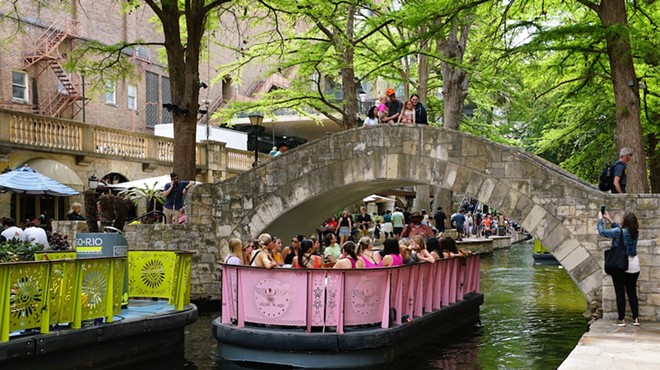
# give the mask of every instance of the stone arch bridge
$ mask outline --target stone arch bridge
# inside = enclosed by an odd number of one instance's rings
[[[615,195],[607,194],[547,161],[523,151],[460,132],[427,126],[379,126],[359,128],[331,135],[306,144],[241,175],[222,182],[198,186],[192,193],[191,221],[211,225],[211,231],[220,245],[225,247],[229,236],[246,240],[266,231],[286,238],[300,231],[313,230],[332,213],[371,194],[382,190],[419,184],[430,184],[461,193],[469,193],[480,201],[501,211],[520,223],[558,259],[589,301],[613,297],[611,286],[602,271],[602,251],[610,244],[596,234],[596,216],[601,204],[606,204],[613,217],[620,217],[624,209],[636,212],[641,222],[639,251],[643,267],[639,282],[641,317],[654,320],[660,316],[660,290],[655,282],[660,278],[659,260],[655,255],[660,251],[655,242],[656,232],[660,226],[658,206],[660,195]],[[604,301],[605,312],[613,312],[611,298]]]

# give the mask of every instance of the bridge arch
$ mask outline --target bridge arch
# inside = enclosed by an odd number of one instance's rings
[[[204,185],[195,190],[201,198],[211,199],[211,215],[219,238],[233,236],[246,240],[266,231],[285,237],[298,231],[313,230],[331,213],[374,192],[406,185],[430,184],[461,193],[469,193],[480,201],[497,209],[519,222],[558,259],[588,300],[601,300],[603,281],[601,262],[605,241],[599,242],[595,230],[595,216],[601,204],[606,204],[613,215],[625,209],[636,211],[643,228],[651,226],[644,219],[656,218],[659,198],[655,195],[614,195],[606,194],[557,166],[529,153],[457,131],[426,126],[375,126],[355,129],[334,134],[303,145],[244,174],[220,183]]]

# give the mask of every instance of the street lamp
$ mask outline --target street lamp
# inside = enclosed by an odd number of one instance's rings
[[[91,174],[93,175],[88,178],[88,185],[91,190],[95,190],[97,189],[99,184],[99,179],[94,175],[96,174]]]
[[[255,157],[254,161],[252,165],[254,167],[258,165],[259,156],[258,149],[258,138],[259,128],[263,121],[263,115],[259,113],[251,113],[248,117],[253,128],[254,138],[254,149]]]

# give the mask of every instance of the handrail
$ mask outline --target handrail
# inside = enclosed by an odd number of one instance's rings
[[[286,327],[305,327],[308,333],[313,327],[336,328],[336,333],[342,333],[347,326],[379,324],[383,329],[395,324],[401,324],[405,317],[410,320],[463,300],[464,293],[479,292],[479,255],[472,256],[439,260],[435,263],[421,263],[390,268],[341,270],[333,269],[264,269],[245,266],[222,265],[222,323],[243,327],[249,324],[262,324]]]
[[[0,141],[2,145],[18,147],[29,146],[37,150],[41,148],[50,153],[57,151],[84,156],[89,155],[117,156],[142,162],[151,162],[172,163],[174,156],[174,140],[169,138],[93,125],[70,120],[15,111],[0,109]],[[253,152],[249,151],[228,148],[224,146],[216,145],[214,150],[221,150],[221,155],[211,157],[227,158],[220,170],[245,171],[252,169]],[[196,160],[198,165],[206,164],[203,158],[205,144],[196,144]],[[266,158],[263,154],[259,158]]]

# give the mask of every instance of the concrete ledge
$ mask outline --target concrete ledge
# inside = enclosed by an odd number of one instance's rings
[[[461,241],[457,241],[457,247],[463,250],[467,250],[479,253],[480,254],[491,254],[494,249],[494,240],[486,238],[472,239],[468,239],[466,238]]]
[[[500,249],[509,248],[511,245],[511,236],[506,235],[508,236],[494,236],[488,237],[493,240],[493,249],[496,250]]]
[[[601,319],[592,324],[589,331],[583,335],[574,349],[558,369],[563,370],[606,369],[657,369],[660,363],[660,322],[641,322],[641,326],[631,326],[632,322],[627,318],[628,327],[620,327],[613,325],[613,320]]]

